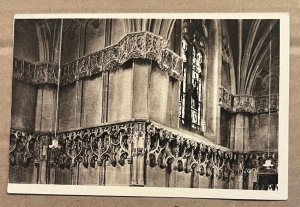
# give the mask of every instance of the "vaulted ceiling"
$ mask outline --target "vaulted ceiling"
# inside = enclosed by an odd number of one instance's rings
[[[279,30],[280,24],[279,20],[271,19],[247,19],[245,20],[222,20],[226,25],[229,38],[235,74],[235,85],[237,94],[252,94],[263,95],[269,90],[270,78],[272,79],[271,83],[272,87],[272,93],[278,92],[279,72]],[[58,62],[59,41],[61,20],[57,19],[46,19],[33,21],[27,20],[17,20],[18,30],[16,34],[19,35],[29,32],[32,39],[38,39],[38,47],[39,61]],[[146,19],[124,19],[125,33],[143,31],[149,31],[160,35],[167,39],[170,39],[176,20]],[[96,28],[99,23],[95,20],[92,21],[87,19],[64,20],[64,29],[63,34],[71,34],[78,26],[81,27],[90,23]],[[28,32],[18,31],[22,29],[22,25],[27,27]],[[34,36],[34,29],[37,31]],[[19,40],[23,38],[14,38]]]
[[[237,94],[254,94],[259,92],[255,90],[265,89],[267,87],[269,77],[279,77],[279,20],[259,19],[261,20],[226,20],[229,34],[233,57],[236,79],[237,80],[236,87]],[[277,85],[272,88],[278,88],[278,80],[277,81]],[[276,79],[273,79],[273,84],[275,84]]]

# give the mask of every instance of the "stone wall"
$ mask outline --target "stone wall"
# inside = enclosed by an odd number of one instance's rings
[[[115,122],[128,120],[133,117],[132,116],[132,111],[133,105],[132,107],[133,99],[133,69],[131,68],[122,68],[120,67],[119,69],[109,74],[108,100],[108,122]]]
[[[21,81],[14,79],[12,85],[12,109],[11,126],[14,128],[18,128],[30,130],[35,130],[35,115],[37,95],[37,87],[31,84]],[[23,20],[16,20],[14,27],[14,56],[28,61],[35,62],[39,61],[39,51],[36,49],[39,48],[37,36],[34,23],[29,21]]]
[[[39,52],[38,47],[39,49],[39,43],[37,35],[37,33],[34,22],[26,20],[18,19],[19,20],[15,20],[14,31],[14,49],[13,53],[14,57],[18,57],[18,58],[32,62],[38,62],[39,60]]]
[[[264,114],[254,115],[250,117],[250,121],[249,128],[250,129],[249,140],[248,151],[253,151],[258,150],[265,151],[268,147],[268,139],[269,137],[269,150],[272,151],[277,151],[278,149],[278,122],[279,124],[278,112],[275,112],[270,114],[270,131],[269,128],[269,114]],[[288,137],[284,138],[288,140]]]
[[[14,128],[19,128],[34,131],[35,127],[36,106],[37,94],[37,90],[36,86],[16,80],[13,80],[12,99],[12,110],[11,127]]]
[[[76,119],[77,115],[76,108],[77,102],[76,83],[75,83],[60,88],[59,105],[59,130],[61,131],[65,131],[70,129],[74,129],[76,126]]]
[[[81,123],[81,127],[86,127],[98,125],[103,122],[102,121],[102,113],[103,95],[102,97],[103,89],[103,76],[99,76],[88,80],[84,80],[83,83],[82,102]]]
[[[56,95],[57,97],[56,91],[57,89],[55,85],[51,85],[45,84],[44,85],[40,85],[36,87],[38,88],[37,94],[36,101],[37,99],[36,110],[36,114],[35,131],[50,132],[54,131],[55,125],[55,121],[56,101]]]
[[[230,148],[230,142],[231,128],[231,124],[232,114],[231,114],[227,111],[223,109],[221,109],[220,122],[220,143],[222,146]]]

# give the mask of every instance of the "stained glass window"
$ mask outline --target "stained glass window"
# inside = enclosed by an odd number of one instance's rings
[[[199,48],[198,51],[194,45],[192,47],[192,53],[187,53],[188,47],[188,42],[183,38],[181,45],[182,68],[183,79],[182,80],[180,98],[180,120],[182,125],[190,125],[191,129],[201,130],[201,124],[203,107],[202,98],[202,83],[203,77],[202,79],[203,71],[203,56]],[[187,86],[190,85],[190,93],[187,93]],[[190,102],[190,107],[185,103]],[[191,76],[191,78],[187,78],[187,76]],[[193,57],[188,57],[189,54]],[[190,113],[185,113],[188,111]],[[190,101],[186,100],[190,99]]]
[[[196,52],[195,47],[193,47],[193,56],[192,61],[193,59],[192,68],[192,85],[191,108],[192,124],[192,128],[199,130],[201,129],[201,125],[202,111],[202,70],[201,66],[202,64],[202,56],[200,52]]]

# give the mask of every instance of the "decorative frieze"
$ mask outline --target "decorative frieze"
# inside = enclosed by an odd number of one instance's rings
[[[118,69],[118,66],[123,64],[129,60],[138,58],[147,59],[157,62],[160,69],[167,72],[171,76],[179,80],[181,76],[181,58],[176,54],[167,48],[168,42],[158,35],[148,32],[137,32],[128,34],[118,43],[110,46],[92,54],[88,55],[66,64],[62,65],[61,69],[60,84],[62,85],[66,85],[82,78],[88,77],[99,74],[105,71],[114,70]],[[32,63],[14,58],[14,78],[35,84],[40,84],[44,83],[57,84],[58,76],[58,65],[54,63]]]
[[[13,77],[16,79],[24,81],[29,83],[36,84],[42,84],[46,83],[53,84],[57,84],[58,76],[58,65],[54,63],[49,62],[33,63],[15,58],[13,60]]]
[[[160,36],[147,32],[139,32],[135,33],[129,33],[118,43],[102,50],[66,64],[62,66],[61,80],[62,86],[84,77],[88,77],[106,71],[117,69],[117,66],[122,64],[131,59],[139,58],[152,60],[157,62],[161,70],[168,72],[172,76],[176,78],[180,78],[181,58],[176,54],[167,48],[167,41]]]
[[[65,132],[59,133],[55,138],[53,134],[42,135],[26,132],[19,130],[11,130],[10,153],[10,165],[27,167],[33,162],[37,165],[43,161],[47,161],[47,168],[73,169],[81,164],[86,168],[106,165],[110,165],[114,167],[118,164],[120,166],[127,164],[144,165],[139,169],[144,169],[144,166],[165,168],[169,165],[172,170],[188,173],[193,172],[206,177],[212,176],[222,179],[239,176],[253,169],[258,169],[265,173],[264,169],[270,170],[268,166],[264,167],[266,160],[271,160],[272,170],[276,172],[278,156],[276,152],[268,154],[261,152],[241,153],[228,150],[223,150],[215,146],[186,138],[179,134],[176,134],[171,131],[152,123],[140,121],[142,122],[129,122]],[[135,157],[142,157],[139,162]]]
[[[235,112],[241,112],[256,113],[255,102],[255,97],[248,95],[234,95],[233,98],[233,102],[232,111]]]
[[[221,87],[219,89],[219,106],[230,112],[236,112],[257,113],[268,113],[269,111],[269,107],[271,112],[274,112],[279,110],[279,96],[278,94],[274,94],[263,96],[240,95],[233,95],[228,92],[225,88]],[[270,105],[269,104],[269,99],[271,100]]]
[[[136,151],[137,147],[134,142],[134,137],[142,133],[145,123],[132,123],[121,124],[85,129],[75,131],[59,133],[56,138],[52,140],[51,153],[50,162],[52,166],[57,166],[61,168],[72,168],[76,166],[80,163],[86,168],[90,167],[101,166],[106,162],[109,162],[112,166],[116,166],[117,164],[124,165],[126,159],[128,163],[131,163],[134,155],[133,151]]]
[[[25,167],[29,166],[34,163],[36,165],[38,164],[42,161],[46,159],[47,154],[48,142],[49,136],[30,132],[28,132],[21,130],[11,130],[10,137],[9,158],[11,167],[12,166],[21,166]]]
[[[219,89],[219,105],[226,110],[232,110],[232,96],[225,88],[221,87]]]
[[[224,151],[200,142],[194,141],[175,134],[163,128],[160,128],[152,124],[147,126],[147,151],[146,164],[152,167],[157,165],[161,168],[165,168],[170,164],[173,170],[182,171],[188,173],[193,171],[201,176],[205,176],[209,177],[214,174],[216,177],[224,179],[234,173],[238,174],[238,173],[242,174],[242,169],[240,163],[241,158],[243,155],[236,152],[228,151]]]
[[[276,174],[279,172],[277,171],[278,165],[278,153],[276,152],[248,152],[245,156],[245,169],[244,173],[249,173],[252,171],[256,169],[258,173],[263,174]]]
[[[256,108],[258,113],[265,113],[269,112],[269,107],[271,112],[278,111],[279,109],[279,94],[270,94],[270,98],[268,95],[264,96],[262,96],[256,97]],[[270,99],[270,103],[269,105],[269,101]]]

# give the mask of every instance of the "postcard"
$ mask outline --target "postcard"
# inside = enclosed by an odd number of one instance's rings
[[[108,14],[15,14],[14,24],[12,109],[10,137],[8,193],[25,194],[90,195],[210,198],[276,200],[286,200],[288,196],[288,133],[289,67],[289,15],[284,13],[144,13]]]

